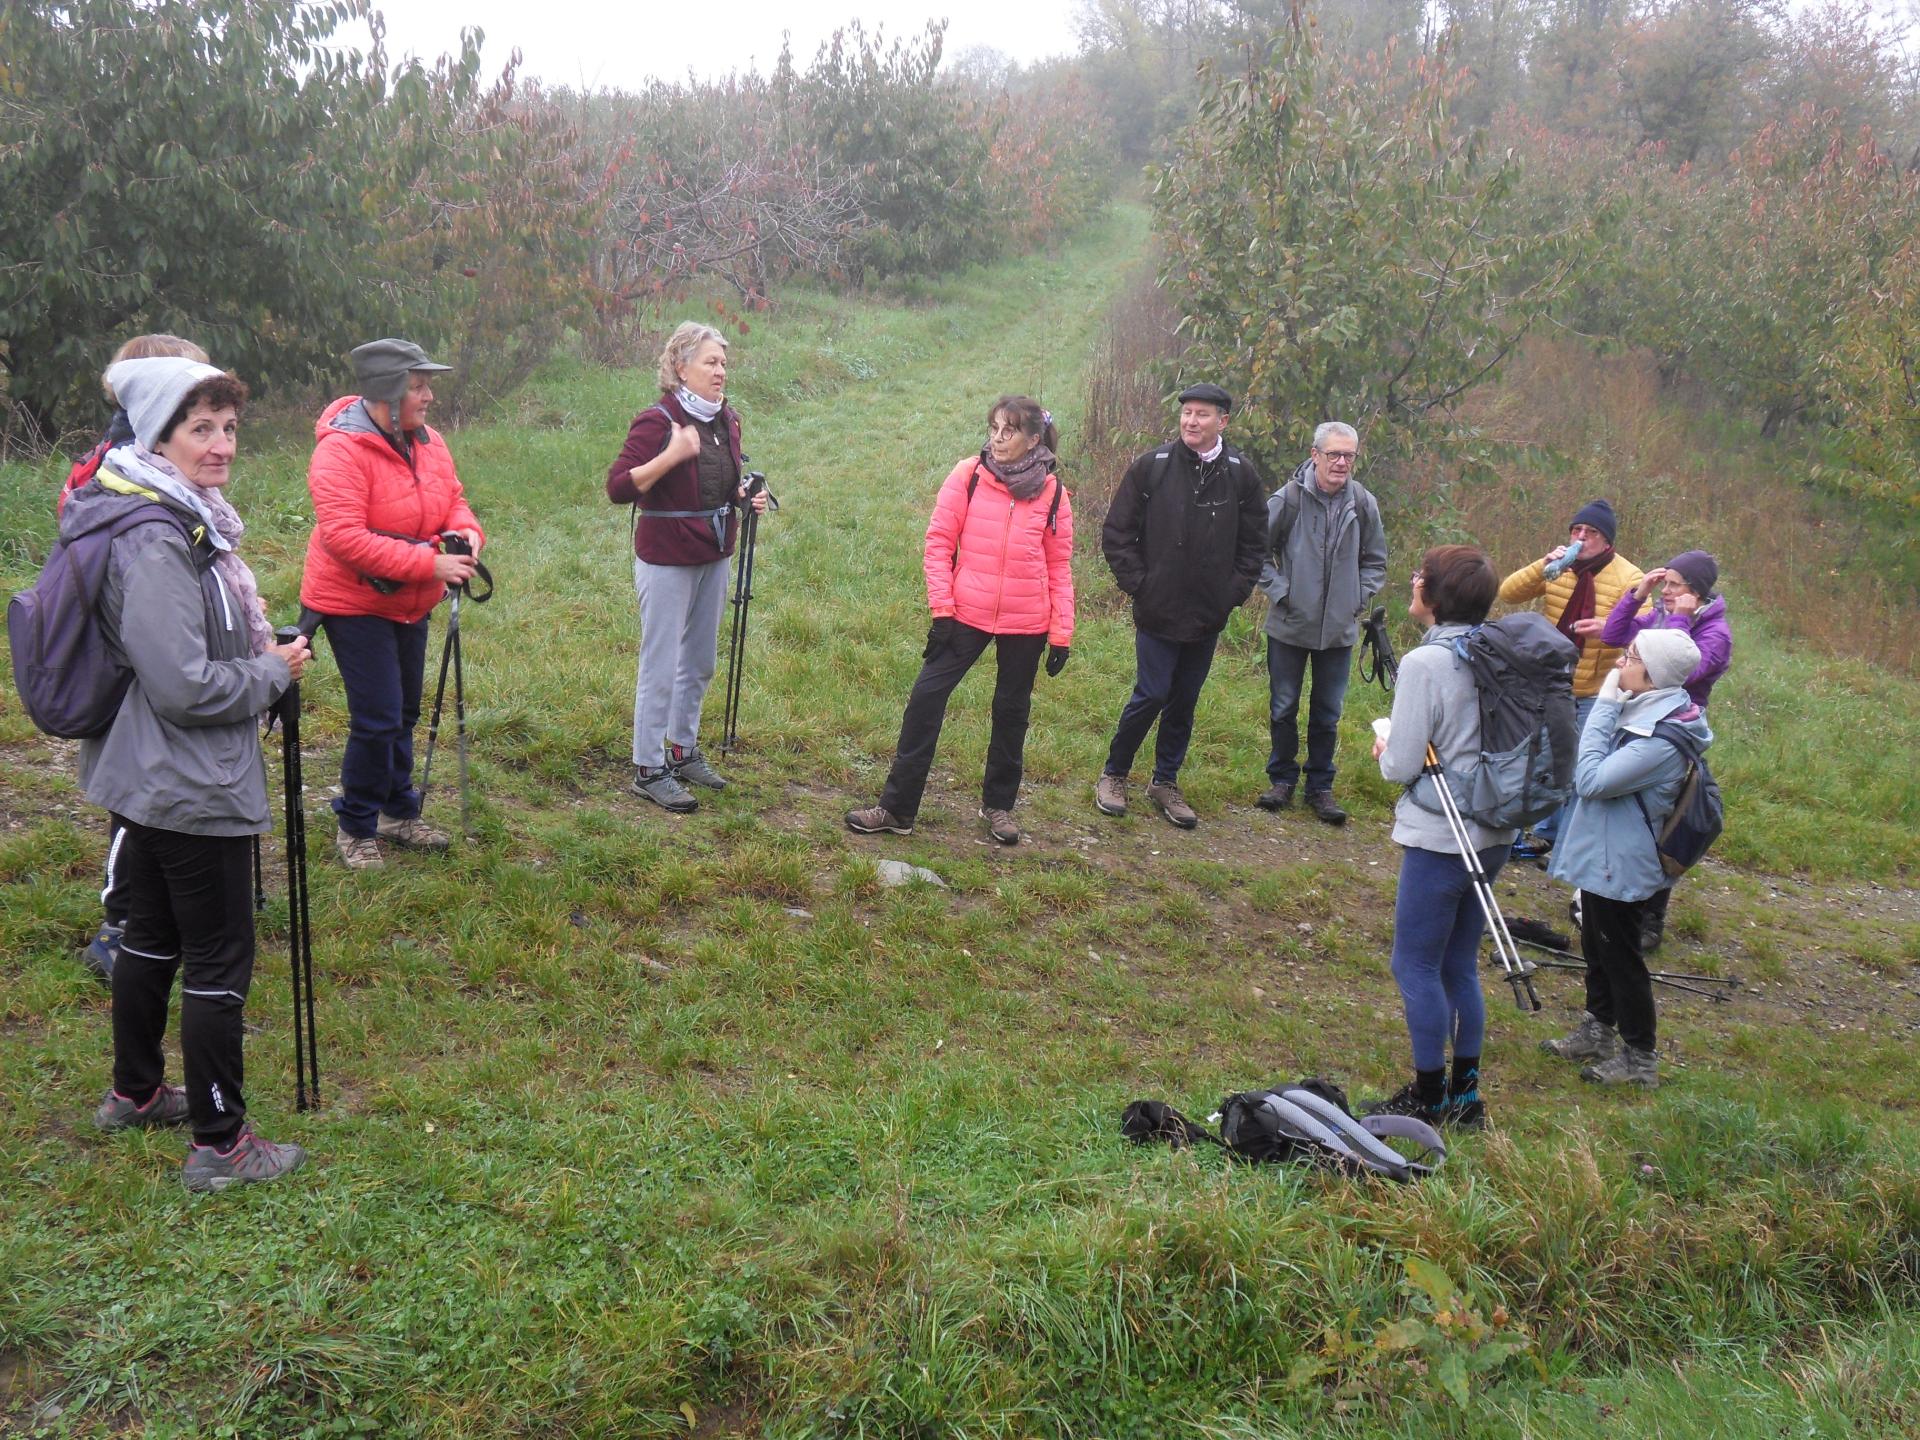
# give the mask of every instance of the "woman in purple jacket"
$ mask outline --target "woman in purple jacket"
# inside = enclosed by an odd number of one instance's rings
[[[739,507],[745,503],[739,417],[726,403],[727,343],[717,329],[692,321],[680,324],[668,340],[658,362],[659,398],[638,414],[606,480],[609,500],[635,506],[635,583],[640,615],[641,639],[634,709],[633,792],[677,814],[698,806],[689,784],[717,790],[726,783],[701,755],[697,734],[702,704],[716,667],[718,629],[725,598],[727,562],[736,542]],[[758,512],[768,504],[763,490],[750,501]]]
[[[1667,566],[1650,570],[1635,587],[1622,595],[1606,619],[1600,637],[1603,645],[1625,647],[1642,631],[1657,628],[1682,630],[1690,636],[1700,652],[1700,663],[1683,683],[1693,702],[1705,709],[1712,686],[1729,667],[1732,645],[1724,597],[1712,593],[1718,577],[1717,563],[1708,551],[1690,550],[1674,557]],[[1660,598],[1643,614],[1638,612],[1657,587]]]

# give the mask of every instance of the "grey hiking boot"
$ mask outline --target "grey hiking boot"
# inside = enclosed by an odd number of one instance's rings
[[[306,1153],[299,1145],[271,1143],[257,1136],[248,1128],[243,1128],[231,1147],[224,1151],[213,1146],[191,1145],[182,1170],[182,1178],[186,1189],[193,1192],[217,1192],[238,1184],[259,1183],[280,1178],[299,1168],[306,1160]]]
[[[450,845],[450,838],[447,833],[435,827],[418,816],[403,818],[381,815],[377,823],[377,838],[405,848],[428,851],[446,851]]]
[[[697,810],[698,800],[680,781],[671,770],[664,767],[656,769],[636,767],[635,776],[630,786],[631,792],[660,806],[671,813],[684,814]]]
[[[1198,815],[1185,800],[1176,782],[1155,782],[1150,784],[1146,792],[1148,799],[1156,806],[1167,821],[1179,828],[1192,829],[1197,826]]]
[[[669,767],[674,776],[684,784],[695,785],[717,791],[724,789],[728,783],[709,763],[697,746],[681,753],[676,746],[674,752],[670,754]]]
[[[881,805],[875,805],[846,812],[845,821],[848,828],[856,833],[865,834],[886,833],[909,835],[913,832],[913,819],[898,817]]]
[[[980,815],[987,823],[988,834],[997,843],[1008,846],[1017,845],[1021,838],[1021,833],[1010,811],[1003,809],[981,808]]]
[[[1656,1052],[1623,1044],[1618,1053],[1609,1058],[1586,1066],[1581,1072],[1581,1079],[1605,1086],[1633,1085],[1648,1089],[1657,1088],[1659,1082]]]
[[[1616,1031],[1590,1014],[1586,1014],[1579,1025],[1566,1035],[1542,1041],[1539,1046],[1544,1052],[1562,1059],[1574,1061],[1606,1061],[1616,1054],[1619,1044]]]
[[[1289,808],[1293,804],[1295,785],[1275,782],[1255,800],[1256,805],[1263,810],[1275,812]]]
[[[381,868],[384,864],[384,859],[376,837],[354,837],[339,829],[336,834],[336,849],[344,865],[353,872]]]
[[[1437,1103],[1424,1097],[1417,1081],[1408,1084],[1385,1099],[1364,1103],[1358,1107],[1361,1116],[1396,1115],[1414,1118],[1434,1126],[1444,1123],[1447,1106],[1444,1092]]]
[[[144,1106],[137,1105],[129,1098],[110,1089],[94,1113],[94,1123],[97,1129],[110,1133],[132,1129],[182,1125],[188,1122],[188,1108],[186,1092],[182,1087],[162,1085]]]
[[[82,963],[104,986],[111,987],[113,969],[118,960],[124,928],[104,921],[96,934],[82,953]]]
[[[1103,773],[1096,783],[1094,792],[1096,807],[1101,813],[1111,816],[1124,816],[1128,807],[1126,777]]]

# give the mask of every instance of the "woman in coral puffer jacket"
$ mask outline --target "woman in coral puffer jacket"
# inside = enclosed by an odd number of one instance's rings
[[[308,475],[316,522],[309,541],[301,589],[302,606],[319,613],[347,696],[350,728],[342,759],[336,847],[348,869],[363,870],[383,864],[382,844],[443,851],[449,838],[420,817],[421,796],[412,784],[413,732],[419,719],[430,613],[452,587],[470,580],[485,538],[467,502],[444,438],[426,425],[432,374],[447,371],[409,341],[383,338],[352,351],[361,394],[335,400],[316,421],[316,444]],[[471,554],[445,553],[440,538],[449,533],[462,536]]]
[[[988,411],[989,447],[957,464],[941,487],[925,539],[924,565],[932,622],[921,669],[906,706],[895,758],[877,805],[848,812],[845,823],[857,833],[911,834],[951,693],[991,643],[997,649],[997,673],[980,811],[993,841],[1017,845],[1021,835],[1011,813],[1020,783],[1033,684],[1044,653],[1049,675],[1057,675],[1067,662],[1074,624],[1071,503],[1054,470],[1057,435],[1050,416],[1027,396],[1004,396]]]

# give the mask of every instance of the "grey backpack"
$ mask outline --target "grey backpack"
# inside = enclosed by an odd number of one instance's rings
[[[1473,676],[1480,718],[1480,747],[1475,759],[1467,767],[1446,769],[1445,776],[1461,815],[1492,829],[1523,828],[1562,808],[1569,801],[1578,740],[1570,681],[1580,653],[1573,644],[1540,614],[1524,610],[1478,626],[1463,635],[1424,643],[1447,645]],[[1423,774],[1408,790],[1422,808],[1441,814],[1432,776]]]

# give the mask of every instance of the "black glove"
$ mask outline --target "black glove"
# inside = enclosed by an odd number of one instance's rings
[[[939,617],[932,620],[926,645],[923,651],[923,660],[929,660],[950,647],[956,623],[953,617]]]
[[[1059,675],[1066,665],[1070,656],[1070,647],[1063,645],[1050,645],[1045,666],[1046,672],[1050,678]]]

